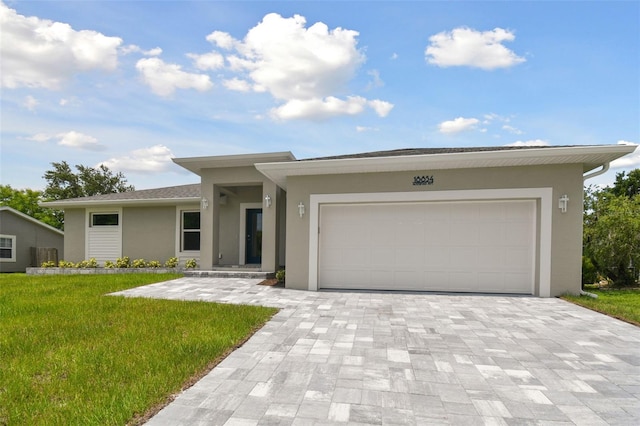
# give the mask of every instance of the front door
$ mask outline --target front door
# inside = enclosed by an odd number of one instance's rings
[[[245,262],[248,264],[261,264],[262,238],[262,209],[246,209],[246,233],[245,256]]]

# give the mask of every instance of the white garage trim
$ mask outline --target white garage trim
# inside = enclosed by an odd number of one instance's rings
[[[328,194],[311,194],[309,204],[309,290],[318,291],[318,270],[320,205],[330,203],[335,204],[413,202],[427,201],[522,200],[527,199],[540,200],[539,253],[538,251],[539,265],[538,273],[539,279],[539,297],[550,297],[551,263],[552,200],[553,188],[519,188],[517,189],[492,189],[447,191],[415,192]]]

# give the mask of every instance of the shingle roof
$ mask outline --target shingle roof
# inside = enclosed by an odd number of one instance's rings
[[[179,199],[190,198],[198,199],[201,195],[200,184],[190,184],[185,185],[133,191],[100,195],[60,200],[54,202],[76,202],[81,201],[85,202],[135,200]]]
[[[300,161],[332,160],[338,159],[361,158],[392,157],[403,156],[425,155],[438,154],[446,154],[472,152],[507,151],[508,150],[525,150],[545,148],[551,148],[572,147],[570,146],[541,146],[501,146],[479,147],[466,147],[444,148],[407,148],[392,150],[378,151],[352,154],[312,158],[297,160]]]

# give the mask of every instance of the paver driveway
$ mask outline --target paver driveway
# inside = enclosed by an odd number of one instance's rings
[[[118,294],[158,298],[198,300],[271,306],[283,308],[262,330],[148,422],[151,426],[189,424],[224,425],[425,424],[519,424],[640,425],[640,329],[554,298],[352,292],[313,292],[289,290],[255,285],[259,280],[203,278],[185,278],[133,289]]]

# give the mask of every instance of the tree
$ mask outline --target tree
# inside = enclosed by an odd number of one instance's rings
[[[640,196],[640,168],[632,171],[625,175],[624,171],[616,174],[616,178],[612,188],[606,188],[615,195],[632,198]]]
[[[76,165],[76,173],[73,172],[66,161],[58,163],[52,162],[53,170],[46,171],[43,177],[47,182],[47,186],[41,195],[45,201],[49,201],[98,195],[131,191],[136,189],[131,185],[127,185],[127,181],[124,175],[120,172],[115,174],[104,165],[94,168],[81,165]],[[63,230],[64,224],[64,215],[62,211],[54,210],[53,213],[56,219],[56,227]]]
[[[94,168],[80,165],[76,165],[77,173],[74,173],[66,161],[58,163],[52,162],[53,170],[46,171],[43,177],[47,182],[47,186],[43,192],[43,196],[47,201],[82,197],[105,194],[132,191],[136,188],[128,184],[125,176],[119,172],[114,174],[104,165]]]
[[[583,275],[585,279],[591,278],[594,272],[598,275],[611,279],[616,285],[630,285],[636,282],[640,265],[640,168],[632,171],[627,175],[623,172],[617,175],[613,187],[598,189],[591,186],[585,190],[584,205],[584,242]]]
[[[60,227],[60,222],[56,217],[55,212],[51,209],[41,207],[39,204],[43,200],[41,191],[29,189],[15,189],[8,185],[0,185],[0,205],[8,206],[25,214],[52,226],[56,227]]]

